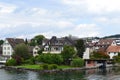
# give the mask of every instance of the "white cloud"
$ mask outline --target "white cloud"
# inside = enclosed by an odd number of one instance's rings
[[[79,8],[80,10],[82,6],[83,11],[88,11],[90,13],[105,14],[105,13],[114,12],[120,12],[120,8],[118,7],[120,7],[119,2],[120,4],[120,0],[62,0],[62,3],[67,5],[71,7],[72,7],[73,11],[76,7],[79,12]]]
[[[108,23],[109,21],[109,19],[105,17],[98,17],[94,19],[95,21],[105,24],[103,23]]]
[[[120,18],[118,17],[119,18],[111,17],[113,18],[107,17],[96,17],[94,20],[101,24],[106,25],[104,24],[110,25],[120,25]],[[115,27],[116,26],[114,26],[114,27]]]
[[[62,9],[60,9],[56,10],[57,8],[57,6],[55,10],[51,9],[42,7],[24,7],[24,8],[20,6],[16,5],[16,6],[5,4],[5,6],[2,6],[2,9],[0,9],[1,12],[8,13],[6,14],[8,15],[4,14],[1,16],[0,17],[0,31],[3,31],[0,36],[10,37],[15,36],[23,38],[31,38],[35,36],[36,35],[41,34],[45,35],[45,36],[50,38],[52,36],[56,36],[61,37],[69,35],[69,34],[81,37],[85,37],[96,36],[100,34],[99,31],[99,29],[96,23],[90,24],[89,24],[86,22],[82,22],[83,17],[78,17],[77,15],[77,20],[74,16],[76,16],[74,13],[75,13],[81,16],[81,14],[78,14],[83,12],[78,9],[84,10],[85,7],[90,8],[85,10],[95,11],[93,10],[97,11],[96,10],[96,8],[94,9],[94,3],[93,6],[91,1],[88,5],[88,0],[63,0],[64,4],[66,4],[73,7],[70,7],[69,8],[68,10],[66,6],[64,10]],[[70,8],[72,9],[75,9],[75,11],[68,12]],[[103,9],[101,8],[100,8],[98,9]],[[15,13],[13,12],[16,11]],[[2,10],[3,8],[3,12]]]
[[[8,4],[0,3],[0,14],[8,14],[14,12],[14,11],[16,8],[16,6]]]
[[[100,30],[96,24],[81,24],[77,25],[77,26],[74,30],[74,32],[78,33],[79,37],[82,36],[80,37],[85,37],[96,36],[100,34],[99,31]]]

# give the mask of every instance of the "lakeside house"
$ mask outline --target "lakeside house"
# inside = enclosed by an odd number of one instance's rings
[[[72,38],[68,37],[58,38],[55,36],[54,35],[51,39],[46,42],[44,46],[44,50],[43,53],[48,53],[59,54],[63,51],[63,47],[66,45],[69,45],[75,47],[75,40],[76,42],[77,38]]]
[[[110,57],[110,59],[113,59],[114,56],[118,56],[118,53],[120,53],[120,46],[116,45],[112,45],[108,47],[106,51],[107,53]]]
[[[32,52],[34,57],[38,55],[38,51],[41,50],[42,50],[43,46],[38,45],[40,46],[37,45],[33,47],[33,52]]]
[[[3,56],[5,60],[10,59],[12,54],[14,53],[14,49],[17,44],[24,43],[24,40],[23,39],[15,38],[6,38],[2,46],[2,58]]]

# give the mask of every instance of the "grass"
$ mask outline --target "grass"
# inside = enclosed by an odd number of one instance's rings
[[[33,65],[29,65],[27,64],[25,65],[18,66],[16,67],[20,68],[33,69],[35,69],[42,70],[42,69],[41,65],[36,65],[38,64]],[[73,67],[65,65],[59,65],[57,69],[66,69],[73,68]]]
[[[41,69],[43,68],[39,66],[41,65],[30,65],[26,64],[26,65],[17,66],[18,68],[22,68],[33,69]]]

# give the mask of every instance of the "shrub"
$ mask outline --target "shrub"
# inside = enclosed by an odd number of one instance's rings
[[[90,58],[93,59],[109,59],[111,57],[109,55],[104,52],[100,51],[95,52],[95,51],[91,53]]]
[[[48,70],[49,69],[49,65],[47,64],[43,64],[42,67],[44,70]]]
[[[62,64],[63,60],[62,56],[57,54],[52,54],[51,59],[52,57],[52,63],[55,64]]]
[[[80,58],[76,58],[75,60],[74,58],[71,64],[73,67],[83,67],[84,65],[84,60]]]
[[[8,66],[13,66],[17,65],[16,60],[12,58],[13,59],[9,59],[6,63],[5,65]]]
[[[62,59],[61,55],[56,54],[52,54],[48,53],[49,54],[42,54],[37,57],[37,61],[40,62],[51,64],[61,64],[63,61],[63,57]]]
[[[49,67],[49,69],[57,69],[58,67],[59,66],[55,64],[51,64]]]
[[[26,64],[31,64],[31,65],[35,64],[35,58],[33,57],[23,62]]]
[[[24,61],[24,59],[22,57],[18,56],[13,56],[12,58],[16,60],[16,65],[21,65]]]

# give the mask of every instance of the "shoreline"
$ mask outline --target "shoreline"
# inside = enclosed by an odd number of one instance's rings
[[[10,70],[23,71],[30,71],[42,73],[44,74],[45,73],[52,73],[65,72],[70,72],[84,70],[88,70],[95,69],[99,69],[101,68],[95,67],[88,68],[84,67],[80,68],[75,68],[61,69],[56,69],[50,70],[46,70],[32,69],[22,68],[18,68],[14,66],[2,66],[1,69]],[[107,67],[106,68],[116,67],[120,67],[118,66],[109,66]]]

